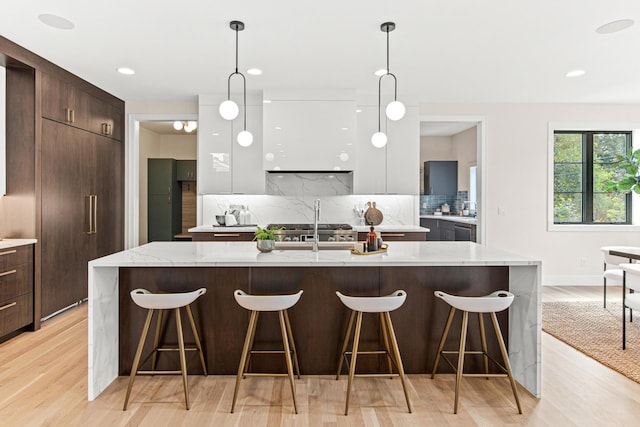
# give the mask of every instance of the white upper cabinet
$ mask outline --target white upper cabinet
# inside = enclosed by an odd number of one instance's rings
[[[388,140],[387,144],[381,148],[374,147],[371,142],[371,137],[378,129],[378,110],[377,106],[357,106],[361,112],[357,113],[357,138],[358,158],[356,171],[354,175],[354,193],[359,194],[408,194],[415,195],[419,194],[420,167],[419,162],[419,118],[418,107],[408,106],[404,117],[398,121],[392,121],[385,118],[384,106],[381,110],[381,130],[387,134]]]
[[[356,166],[356,107],[355,96],[340,97],[328,92],[313,95],[301,93],[292,95],[286,94],[265,92],[264,97],[272,102],[263,105],[263,170],[314,171],[329,171],[334,170],[353,171]]]
[[[251,132],[253,136],[253,143],[247,147],[240,146],[237,142],[237,136],[239,132],[243,130],[243,112],[241,107],[239,116],[233,122],[232,153],[233,193],[240,194],[265,194],[265,172],[263,169],[262,158],[263,146],[262,141],[263,139],[262,106],[247,106],[247,130]]]

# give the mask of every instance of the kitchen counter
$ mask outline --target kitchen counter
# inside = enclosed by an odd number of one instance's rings
[[[37,239],[3,239],[1,240],[0,241],[0,250],[7,249],[20,246],[37,243]]]
[[[254,226],[243,226],[239,225],[235,226],[207,226],[203,225],[188,229],[188,232],[192,233],[203,232],[248,232],[255,233],[257,230],[257,226],[253,225]]]
[[[420,218],[431,219],[437,219],[469,224],[477,224],[477,218],[475,217],[458,216],[448,215],[420,215]]]
[[[430,232],[429,228],[419,226],[409,225],[378,225],[373,227],[375,230],[381,232]],[[370,230],[370,226],[366,225],[367,226],[354,226],[352,228],[358,232],[367,232]]]
[[[195,308],[195,314],[207,332],[205,352],[212,374],[232,375],[237,368],[237,358],[241,349],[247,320],[246,313],[233,302],[232,291],[238,287],[254,293],[292,292],[298,289],[304,289],[303,299],[290,312],[294,328],[309,329],[300,338],[301,363],[309,374],[327,374],[334,368],[334,347],[339,348],[340,335],[349,314],[335,297],[335,289],[350,293],[386,294],[403,287],[409,296],[404,307],[393,314],[401,348],[405,348],[407,373],[428,373],[449,307],[434,299],[433,291],[438,289],[461,294],[485,294],[493,290],[507,288],[517,296],[509,311],[500,314],[508,344],[512,367],[517,380],[533,394],[540,397],[541,340],[540,261],[468,242],[392,242],[387,253],[366,256],[354,255],[346,250],[276,250],[269,253],[260,253],[253,242],[155,242],[94,260],[89,263],[89,318],[88,399],[93,400],[120,375],[126,375],[144,319],[144,311],[133,305],[128,294],[136,286],[155,291],[170,283],[172,289],[192,290],[203,285],[209,290]],[[267,328],[258,339],[277,342],[277,328]],[[217,336],[226,337],[223,341],[216,341]],[[378,336],[372,323],[373,336]],[[184,273],[175,270],[187,268]]]

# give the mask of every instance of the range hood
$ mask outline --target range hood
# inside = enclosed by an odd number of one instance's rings
[[[264,91],[264,100],[271,101],[263,103],[263,167],[267,171],[353,171],[356,165],[356,102],[355,91]]]

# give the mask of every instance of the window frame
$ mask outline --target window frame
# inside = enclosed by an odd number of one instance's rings
[[[571,223],[555,223],[554,201],[555,191],[554,185],[555,171],[554,150],[556,133],[568,133],[572,132],[583,133],[589,132],[598,133],[618,132],[622,133],[631,132],[632,149],[637,149],[640,144],[640,123],[601,123],[597,124],[573,123],[548,123],[548,158],[547,175],[548,179],[547,192],[547,231],[640,231],[640,197],[636,194],[629,195],[631,202],[626,205],[631,211],[628,217],[629,223],[595,223],[591,222]],[[583,194],[585,194],[584,187],[589,183],[583,182]],[[592,187],[588,194],[594,195]],[[583,216],[585,214],[583,200]],[[607,131],[602,129],[616,129]],[[593,172],[593,167],[588,168]],[[593,158],[591,153],[591,165]]]

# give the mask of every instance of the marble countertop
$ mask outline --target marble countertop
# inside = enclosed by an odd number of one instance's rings
[[[255,242],[153,242],[148,244],[127,250],[94,260],[89,263],[89,267],[144,267],[148,266],[205,267],[277,267],[290,266],[294,267],[309,266],[320,267],[345,266],[446,266],[467,265],[472,266],[539,265],[540,261],[470,242],[391,242],[387,253],[371,255],[353,255],[347,249],[335,250],[328,249],[315,252],[308,250],[275,250],[264,254],[257,250]]]
[[[446,215],[420,215],[420,218],[433,219],[438,219],[469,224],[477,224],[477,218],[473,217],[456,216]]]
[[[206,226],[203,225],[188,229],[188,232],[194,233],[195,232],[251,232],[253,233],[257,231],[257,226]]]
[[[5,249],[13,248],[14,247],[37,243],[37,239],[4,239],[0,240],[0,250]]]
[[[375,230],[381,232],[428,232],[431,230],[428,228],[411,225],[377,225],[379,226],[374,226]],[[370,230],[370,226],[353,226],[353,229],[359,232],[367,232]]]

